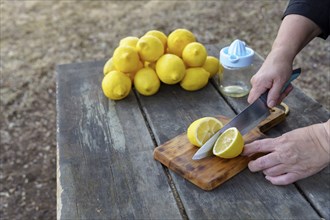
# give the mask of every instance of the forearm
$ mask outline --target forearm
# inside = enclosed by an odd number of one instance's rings
[[[268,107],[272,108],[284,98],[290,91],[292,87],[288,89],[281,94],[281,90],[284,84],[289,78],[291,74],[293,61],[295,57],[305,45],[322,32],[318,25],[308,18],[300,15],[292,14],[286,16],[283,20],[271,50],[260,69],[251,79],[252,88],[248,98],[248,102],[251,103],[257,99],[261,94],[267,90],[269,90],[267,101]]]
[[[321,29],[311,20],[303,16],[293,14],[286,16],[283,20],[279,30],[276,38],[273,44],[271,53],[279,54],[278,55],[275,62],[280,62],[284,61],[292,63],[295,57],[310,41],[321,33]]]

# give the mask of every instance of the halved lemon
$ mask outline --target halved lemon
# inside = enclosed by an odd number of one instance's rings
[[[187,132],[187,136],[191,144],[196,145],[194,146],[200,147],[211,137],[218,131],[223,127],[223,124],[217,119],[213,117],[204,117],[195,121],[188,127]]]
[[[217,140],[213,148],[213,154],[219,157],[223,158],[227,158],[227,159],[236,157],[242,153],[244,145],[244,141],[242,136],[238,129],[235,127],[231,127],[224,131]]]

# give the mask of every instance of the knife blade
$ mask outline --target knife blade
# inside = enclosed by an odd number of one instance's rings
[[[226,130],[231,127],[236,127],[242,135],[246,134],[251,130],[257,126],[260,122],[267,118],[270,114],[270,110],[267,105],[268,90],[266,91],[255,101],[244,109],[242,112],[235,117],[228,123],[211,137],[194,155],[192,158],[194,160],[198,160],[212,155],[213,146],[219,136]],[[293,70],[290,78],[284,85],[282,88],[281,93],[288,87],[290,83],[300,75],[301,68]]]

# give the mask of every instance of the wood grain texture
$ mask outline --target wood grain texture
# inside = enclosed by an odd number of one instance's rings
[[[291,130],[327,121],[330,117],[330,113],[322,105],[303,93],[301,90],[294,86],[293,91],[285,98],[284,102],[290,106],[290,113],[285,122],[278,125],[276,129],[272,129],[265,134],[270,137],[276,137]],[[327,166],[324,170],[306,179],[299,181],[295,184],[314,206],[323,218],[330,219],[330,166]],[[237,113],[241,112],[248,104],[245,97],[239,98],[224,97],[227,101]],[[212,45],[207,48],[212,54],[216,54],[221,47]],[[300,78],[304,78],[303,69]],[[259,60],[257,65],[261,64],[263,60]]]
[[[290,117],[287,118],[285,126],[280,127],[282,133],[286,132],[302,127],[308,126],[313,124],[325,122],[330,119],[330,113],[322,105],[311,98],[307,96],[299,89],[295,88],[286,99],[285,101],[287,104],[292,106],[290,113]],[[306,197],[313,205],[324,219],[330,220],[330,165],[329,165],[320,172],[312,176],[294,183],[303,193]]]
[[[189,219],[245,219],[249,218],[254,219],[283,219],[292,218],[294,219],[319,218],[318,215],[297,189],[294,185],[283,187],[274,186],[267,181],[261,173],[251,173],[247,168],[212,191],[205,191],[201,189],[174,172],[170,170],[173,181]],[[162,85],[160,91],[153,96],[148,97],[142,96],[138,96],[144,112],[149,123],[158,145],[161,145],[180,134],[184,133],[191,122],[199,118],[207,116],[223,115],[231,119],[235,114],[211,83],[201,90],[194,92],[188,92],[180,88],[180,85]]]
[[[246,168],[248,163],[252,158],[240,156],[232,159],[224,159],[214,156],[208,157],[201,160],[192,160],[192,158],[198,149],[189,142],[189,141],[185,132],[159,146],[154,151],[154,158],[175,172],[204,190],[212,190],[231,178]],[[257,127],[244,136],[244,142],[248,143],[265,136],[263,134],[260,130],[260,126],[269,129],[276,123],[280,123],[285,118],[285,114],[283,110],[277,108],[272,111],[272,114]],[[216,116],[223,124],[227,124],[230,120],[223,116]]]
[[[170,187],[167,178],[161,165],[154,162],[153,155],[154,145],[133,92],[125,100],[116,102],[108,100],[101,91],[102,70],[104,62],[93,62],[89,63],[64,65],[57,68],[57,107],[58,133],[57,137],[58,145],[58,187],[60,191],[58,197],[58,219],[159,219],[163,218],[176,219],[181,218],[178,206]]]
[[[179,209],[183,208],[189,219],[318,219],[322,217],[329,220],[329,169],[297,183],[283,187],[275,186],[266,181],[262,173],[251,173],[247,168],[212,191],[204,191],[171,170],[167,179],[167,171],[153,157],[154,147],[162,144],[184,132],[192,121],[205,116],[220,115],[231,118],[248,104],[244,98],[232,100],[222,97],[214,83],[209,83],[203,90],[192,92],[183,91],[179,85],[168,86],[163,84],[158,93],[150,97],[131,94],[126,99],[116,102],[107,101],[100,89],[104,61],[64,65],[57,68],[58,152],[58,218],[63,219],[179,219],[183,217]],[[327,120],[330,115],[320,105],[306,96],[296,88],[285,101],[290,107],[291,111],[286,120],[267,132],[266,136],[275,137],[296,128]],[[209,54],[218,57],[218,46],[208,46]]]

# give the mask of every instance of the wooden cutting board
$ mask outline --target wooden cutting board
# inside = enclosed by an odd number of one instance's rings
[[[215,156],[211,156],[200,160],[192,160],[193,156],[199,148],[191,144],[188,140],[186,133],[179,135],[154,149],[154,159],[157,160],[170,169],[204,190],[211,190],[217,187],[226,181],[246,168],[249,161],[257,157],[257,155],[252,158],[240,156],[232,159],[223,159]],[[284,120],[286,115],[289,112],[287,107],[285,111],[276,107],[271,110],[270,116],[260,123],[259,126],[254,129],[243,137],[245,142],[247,143],[266,137],[263,133]],[[224,124],[228,123],[229,119],[223,116],[215,116]]]

